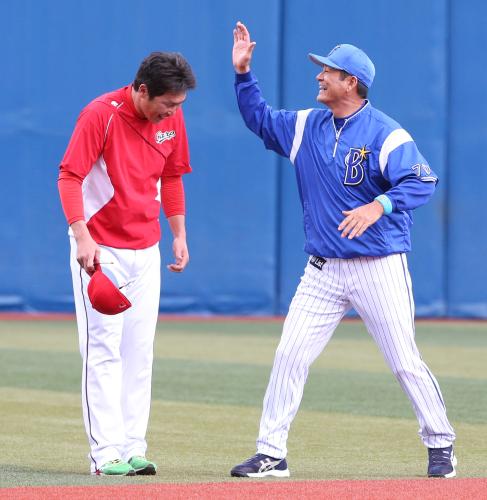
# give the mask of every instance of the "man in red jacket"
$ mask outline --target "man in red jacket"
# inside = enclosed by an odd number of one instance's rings
[[[82,110],[61,164],[58,184],[63,208],[68,222],[71,247],[71,266],[81,354],[83,362],[82,385],[83,416],[90,447],[91,472],[95,474],[116,475],[155,474],[157,466],[145,457],[147,445],[145,440],[150,408],[153,343],[158,312],[160,292],[159,216],[161,203],[174,238],[173,247],[175,262],[167,267],[174,272],[182,272],[189,261],[185,227],[185,202],[182,175],[191,171],[185,125],[181,107],[186,98],[187,91],[195,87],[195,78],[187,61],[178,53],[154,52],[141,63],[133,84],[98,97]],[[93,284],[88,291],[89,279],[100,265],[107,276],[126,298],[120,307],[123,312],[103,314],[94,299]]]

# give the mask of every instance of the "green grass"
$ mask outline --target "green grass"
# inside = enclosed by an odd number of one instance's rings
[[[148,437],[150,457],[160,464],[160,473],[155,478],[96,478],[88,475],[87,444],[82,421],[79,389],[81,367],[75,323],[69,321],[55,322],[1,321],[0,329],[0,486],[101,484],[161,482],[226,481],[231,467],[254,452],[262,401],[281,327],[280,323],[235,321],[215,322],[160,322],[155,347],[152,411]],[[361,479],[423,477],[426,465],[426,452],[416,433],[418,426],[409,403],[387,368],[377,348],[360,323],[342,323],[327,348],[311,368],[301,408],[291,429],[288,456],[293,479]],[[487,418],[487,325],[483,323],[420,323],[417,328],[417,339],[424,358],[439,380],[447,405],[449,416],[458,434],[456,447],[459,458],[459,475],[465,477],[487,477]]]

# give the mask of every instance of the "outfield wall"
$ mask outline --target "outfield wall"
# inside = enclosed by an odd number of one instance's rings
[[[235,103],[231,62],[232,28],[237,18],[247,23],[257,44],[253,68],[270,105],[301,110],[315,105],[317,67],[307,60],[307,52],[324,53],[341,41],[355,44],[367,51],[376,64],[377,76],[370,96],[373,104],[398,120],[411,133],[441,180],[432,203],[416,211],[410,264],[419,316],[487,317],[487,268],[483,260],[487,252],[487,223],[483,213],[487,172],[482,157],[487,135],[484,90],[487,86],[485,58],[487,5],[480,0],[383,0],[336,2],[309,0],[275,0],[259,1],[191,0],[169,3],[142,1],[19,0],[0,4],[0,32],[3,37],[0,124],[1,167],[5,177],[1,190],[0,310],[71,311],[73,307],[68,260],[67,228],[57,195],[57,169],[80,109],[94,97],[131,81],[141,59],[152,50],[176,50],[182,52],[193,65],[199,84],[184,106],[194,172],[185,179],[191,264],[183,275],[173,275],[164,269],[161,310],[194,313],[273,314],[285,312],[305,263],[301,214],[291,164],[268,151],[244,126]],[[163,255],[166,262],[171,258],[167,224],[163,221]]]

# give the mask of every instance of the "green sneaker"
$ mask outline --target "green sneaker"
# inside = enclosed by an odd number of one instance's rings
[[[101,466],[99,470],[98,468],[95,473],[96,475],[125,476],[132,476],[136,475],[136,472],[132,466],[125,462],[119,459],[110,461]]]
[[[137,475],[156,475],[157,466],[155,463],[148,461],[145,457],[141,456],[134,456],[127,462],[135,471]]]

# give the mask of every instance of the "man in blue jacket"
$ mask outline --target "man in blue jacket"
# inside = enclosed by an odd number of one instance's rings
[[[310,257],[288,312],[265,396],[257,445],[257,454],[232,469],[231,475],[239,477],[289,476],[286,444],[290,425],[299,407],[310,365],[322,351],[346,312],[353,307],[361,317],[399,383],[410,400],[420,425],[420,436],[429,453],[428,477],[454,477],[456,461],[453,451],[454,431],[447,418],[445,406],[438,383],[422,359],[414,339],[414,303],[406,256],[410,248],[410,229],[413,209],[426,203],[434,192],[438,179],[408,133],[397,122],[373,107],[366,97],[375,75],[374,64],[363,51],[350,44],[337,45],[326,57],[310,54],[310,59],[322,68],[317,77],[319,88],[317,100],[328,108],[297,111],[273,110],[264,100],[250,67],[255,42],[251,42],[247,28],[239,21],[234,30],[233,62],[236,73],[236,92],[240,111],[247,126],[262,139],[266,147],[289,159],[294,164],[304,218],[305,250]]]

